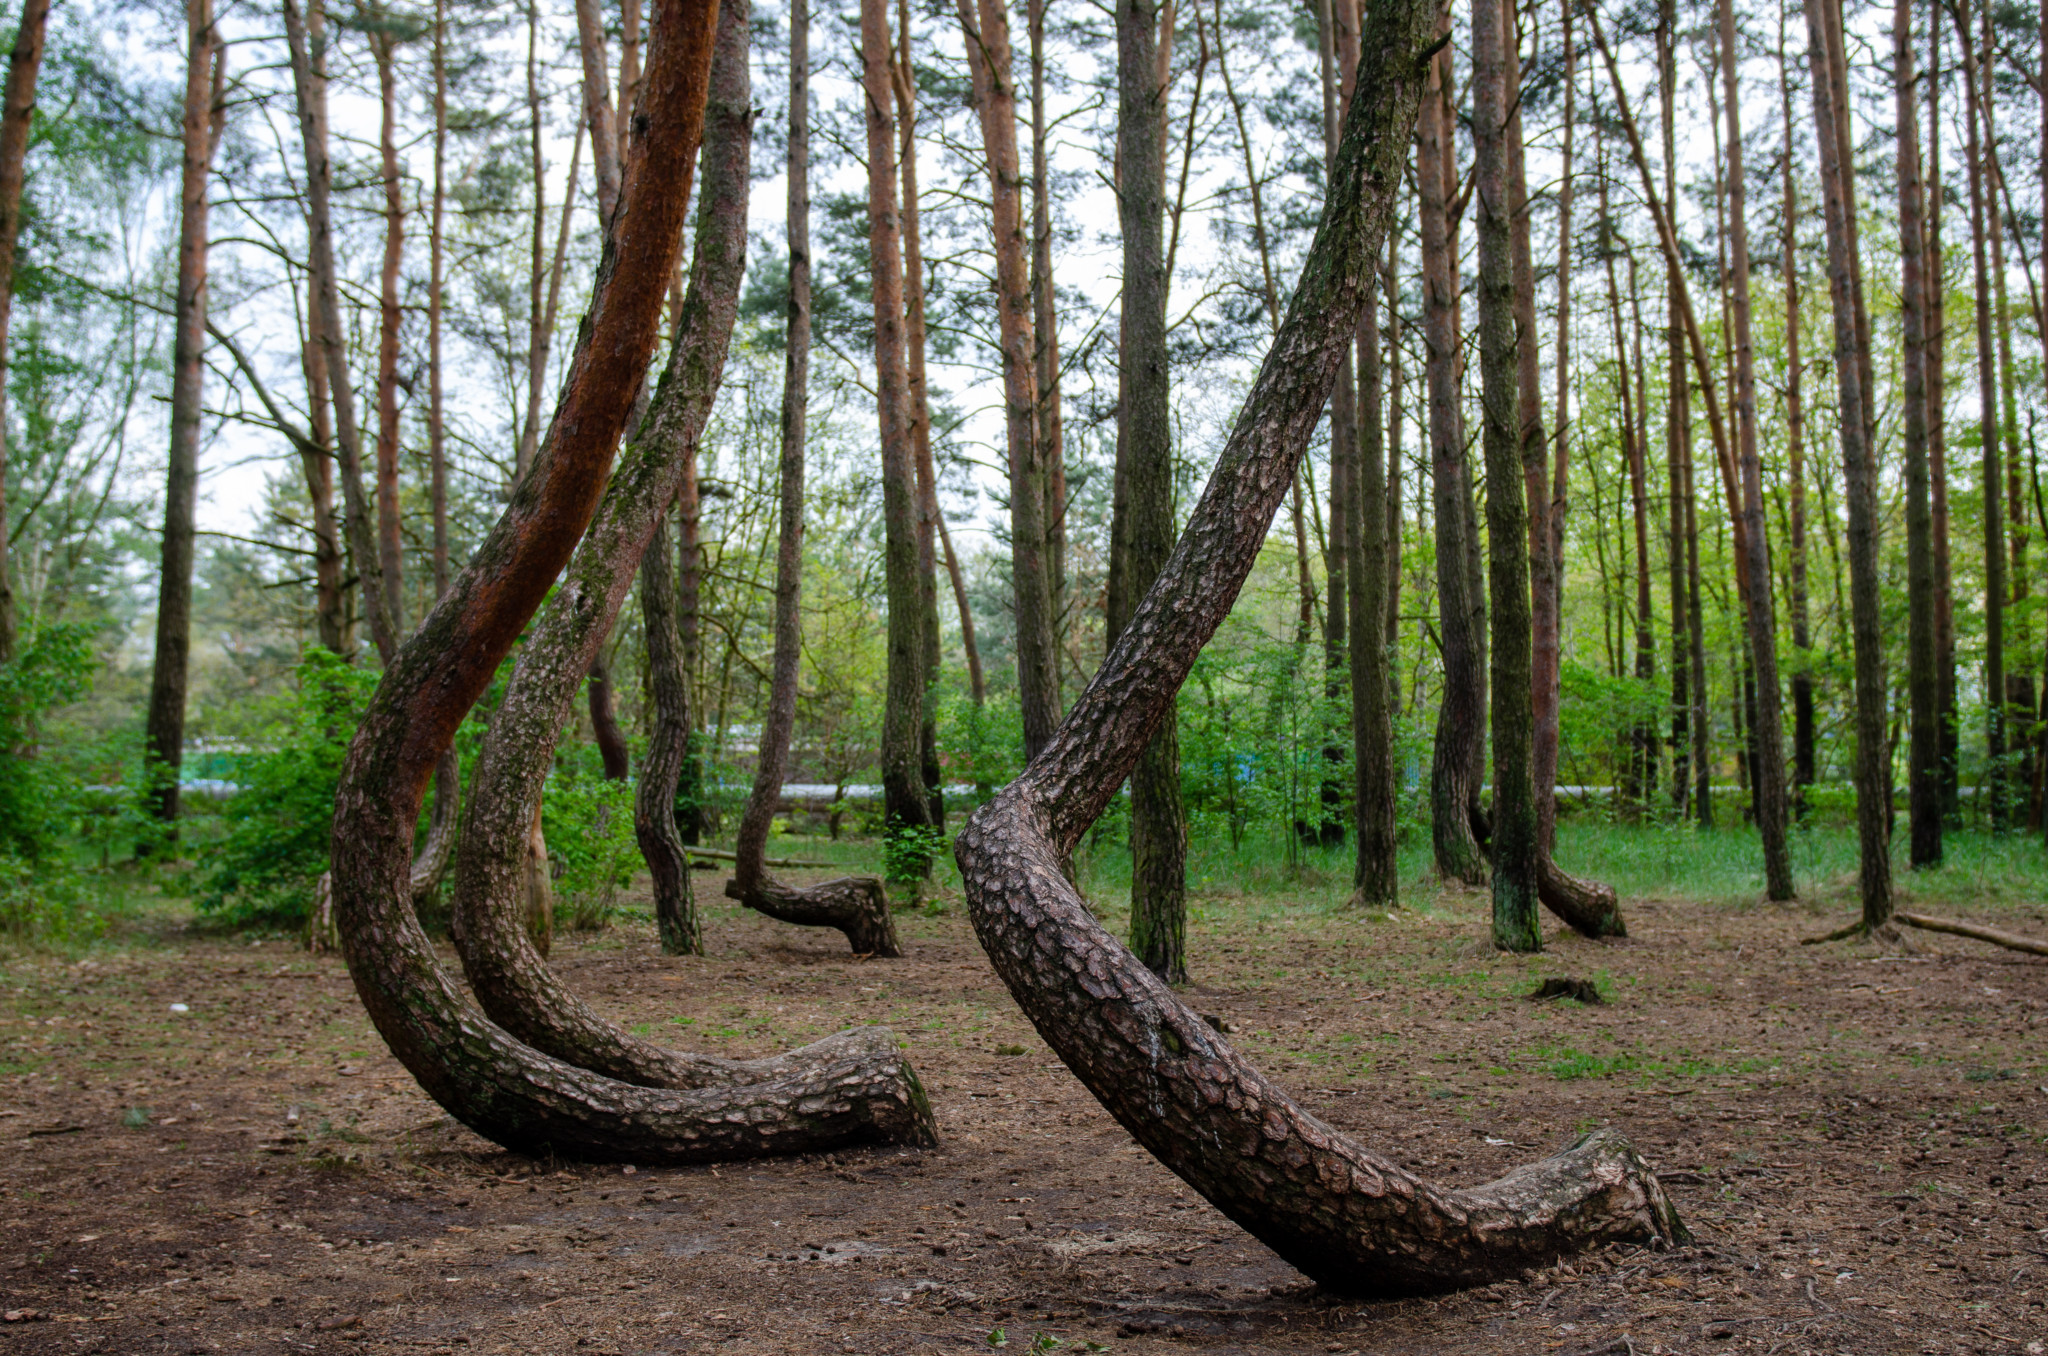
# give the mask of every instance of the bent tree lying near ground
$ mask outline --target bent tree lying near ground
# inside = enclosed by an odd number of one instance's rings
[[[589,1157],[683,1164],[868,1141],[929,1142],[934,1138],[929,1104],[888,1031],[846,1032],[776,1059],[740,1066],[638,1048],[574,1051],[577,1063],[536,1048],[472,1008],[439,965],[410,905],[411,838],[428,776],[592,522],[624,424],[655,344],[666,282],[673,273],[705,110],[719,6],[715,0],[658,0],[620,206],[607,235],[592,302],[545,446],[471,563],[388,667],[351,744],[338,787],[332,850],[335,915],[355,986],[380,1034],[430,1095],[466,1125],[509,1148]],[[578,645],[539,646],[573,686],[590,660]],[[571,1024],[529,1013],[528,1028],[552,1042]],[[604,588],[576,589],[579,614],[603,611]],[[630,459],[612,487],[616,510],[637,478]],[[633,540],[614,512],[607,541],[615,553]],[[622,564],[629,579],[637,547]],[[608,615],[591,621],[601,636]]]
[[[1599,1130],[1556,1155],[1474,1188],[1448,1189],[1421,1180],[1309,1115],[1250,1065],[1098,923],[1060,865],[1130,773],[1205,644],[1234,604],[1329,397],[1340,356],[1372,291],[1373,264],[1392,213],[1438,14],[1434,0],[1393,0],[1367,7],[1356,96],[1334,170],[1328,202],[1294,299],[1201,500],[1170,559],[1061,728],[1021,776],[972,818],[955,845],[973,922],[994,966],[1043,1037],[1128,1131],[1213,1204],[1321,1284],[1367,1294],[1415,1294],[1484,1283],[1582,1247],[1618,1239],[1673,1244],[1687,1236],[1659,1182],[1620,1135]]]

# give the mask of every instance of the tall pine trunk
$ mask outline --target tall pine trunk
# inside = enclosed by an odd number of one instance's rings
[[[1752,722],[1754,816],[1763,844],[1767,896],[1773,900],[1789,900],[1795,893],[1788,843],[1789,812],[1771,566],[1758,443],[1751,312],[1751,287],[1737,43],[1732,0],[1719,0],[1718,15],[1726,138],[1724,145],[1727,172],[1734,372],[1733,396],[1745,529],[1741,546],[1746,555],[1745,613],[1755,693],[1755,712]]]
[[[0,526],[8,523],[6,492],[9,462],[7,443],[7,396],[10,324],[27,148],[35,106],[35,95],[44,48],[50,0],[25,0],[12,47],[4,93],[0,100]],[[0,664],[14,659],[17,630],[16,605],[6,542],[0,542]]]
[[[1122,369],[1117,451],[1126,519],[1118,535],[1127,547],[1123,600],[1132,604],[1148,590],[1174,544],[1170,379],[1166,333],[1164,83],[1160,78],[1157,43],[1158,5],[1147,0],[1118,0],[1116,11],[1119,103],[1118,142],[1123,270],[1121,325]],[[1131,950],[1167,983],[1185,982],[1185,823],[1181,794],[1176,719],[1161,723],[1132,773],[1132,871]],[[1113,644],[1129,618],[1109,617],[1108,642]]]
[[[145,733],[146,754],[151,764],[150,806],[153,817],[173,825],[179,814],[179,782],[188,684],[199,445],[203,418],[204,357],[207,323],[209,182],[222,113],[222,52],[210,0],[186,0],[188,57],[182,121],[183,154],[169,444],[154,659]]]
[[[1843,158],[1845,112],[1827,66],[1826,0],[1805,0],[1827,241],[1829,289],[1834,319],[1834,359],[1849,528],[1853,647],[1855,652],[1856,738],[1855,762],[1863,927],[1870,930],[1887,924],[1893,911],[1889,851],[1892,791],[1886,733],[1887,700],[1878,571],[1879,528],[1874,457],[1867,423],[1854,287],[1857,263],[1848,224],[1854,212],[1852,166]]]
[[[1049,739],[1060,715],[1046,512],[1050,482],[1038,434],[1034,330],[1017,135],[1017,105],[1006,0],[958,0],[974,94],[989,168],[1000,354],[1004,385],[1018,688],[1027,757],[1034,755]]]
[[[1927,336],[1925,250],[1912,11],[1914,0],[1895,0],[1893,42],[1899,211],[1902,267],[1901,312],[1903,335],[1902,425],[1907,495],[1906,503],[1910,728],[1909,733],[1909,783],[1910,863],[1915,868],[1939,863],[1943,855],[1938,690],[1936,670],[1935,588],[1928,458],[1926,363]]]

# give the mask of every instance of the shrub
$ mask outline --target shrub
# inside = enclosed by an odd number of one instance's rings
[[[555,872],[557,918],[564,926],[578,930],[598,930],[608,925],[614,913],[619,890],[629,884],[640,860],[634,830],[633,786],[629,781],[610,781],[591,771],[558,771],[547,780],[543,795],[543,831]]]
[[[196,894],[198,908],[236,926],[259,923],[297,926],[310,914],[317,880],[326,869],[335,794],[344,755],[376,681],[376,674],[351,666],[345,658],[313,648],[300,659],[297,688],[284,701],[262,752],[241,756],[235,770],[239,789],[224,806],[225,835],[207,854]]]

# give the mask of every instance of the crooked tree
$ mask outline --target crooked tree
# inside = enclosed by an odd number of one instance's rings
[[[1457,1191],[1424,1182],[1308,1114],[1260,1074],[1100,924],[1062,871],[1063,860],[1136,765],[1200,652],[1234,604],[1326,406],[1339,364],[1376,289],[1374,262],[1383,243],[1429,58],[1443,42],[1430,0],[1391,0],[1368,10],[1358,86],[1322,218],[1286,319],[1254,382],[1202,497],[1169,559],[1057,733],[1019,777],[972,817],[954,846],[978,938],[1019,1004],[1065,1063],[1129,1132],[1220,1210],[1331,1289],[1382,1295],[1424,1293],[1489,1281],[1559,1253],[1616,1239],[1675,1241],[1686,1235],[1661,1187],[1619,1135],[1599,1130],[1560,1154],[1488,1184]]]

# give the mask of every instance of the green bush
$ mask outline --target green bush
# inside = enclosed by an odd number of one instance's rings
[[[44,720],[53,709],[84,697],[96,667],[86,627],[49,626],[32,635],[13,661],[0,666],[0,855],[36,865],[51,864],[82,813],[82,786],[62,751],[45,748]]]
[[[597,930],[607,925],[614,914],[619,891],[629,884],[640,860],[634,829],[634,796],[631,782],[607,780],[594,770],[559,770],[547,780],[543,793],[543,829],[555,875],[557,921],[575,930]]]
[[[225,834],[206,854],[195,896],[198,909],[232,925],[298,925],[309,915],[318,878],[327,869],[330,829],[342,760],[378,677],[323,649],[309,649],[300,660],[296,690],[286,697],[265,740],[266,750],[238,758],[234,776],[240,788],[223,807]]]

